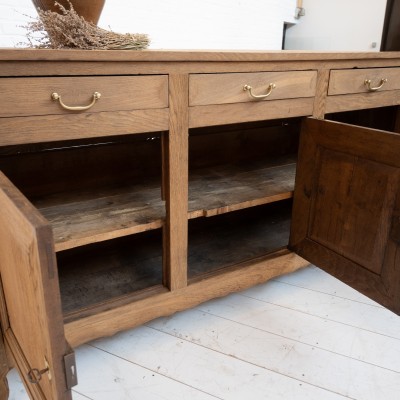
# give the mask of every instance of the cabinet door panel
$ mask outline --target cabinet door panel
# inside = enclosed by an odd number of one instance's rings
[[[3,320],[4,337],[12,353],[21,376],[33,399],[71,399],[71,394],[67,387],[64,368],[64,356],[69,350],[65,340],[55,256],[51,229],[47,222],[0,171],[0,270],[7,315]],[[38,379],[36,383],[29,382],[29,372],[32,380]],[[38,373],[49,368],[48,372]]]
[[[294,198],[290,246],[300,255],[383,305],[400,314],[400,262],[398,248],[400,242],[400,135],[391,133],[310,118],[305,120],[302,128]]]

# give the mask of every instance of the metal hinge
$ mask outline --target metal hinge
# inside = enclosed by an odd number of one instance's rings
[[[66,379],[67,389],[70,389],[78,384],[77,375],[76,364],[75,359],[75,355],[73,352],[64,356],[65,371],[66,375]]]

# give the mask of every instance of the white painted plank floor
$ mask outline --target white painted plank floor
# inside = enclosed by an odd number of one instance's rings
[[[76,351],[79,384],[73,390],[73,400],[209,400],[213,399],[322,400],[400,400],[400,318],[314,266],[292,273],[243,292],[207,302],[193,309],[153,321],[143,326],[81,346]],[[9,372],[10,400],[24,400],[28,398],[15,370]]]

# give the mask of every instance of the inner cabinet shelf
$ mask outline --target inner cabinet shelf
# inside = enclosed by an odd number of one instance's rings
[[[189,139],[189,211],[188,278],[190,282],[218,273],[229,267],[241,268],[242,264],[287,247],[289,240],[291,205],[290,200],[293,196],[295,178],[299,127],[299,120],[289,119],[287,120],[274,120],[267,123],[258,123],[216,127],[209,129],[192,130]]]
[[[18,153],[4,155],[0,161],[1,168],[8,177],[26,196],[49,222],[53,231],[55,250],[60,251],[88,244],[162,227],[165,219],[165,203],[162,199],[161,133],[149,135],[135,135],[129,138],[87,142],[83,144],[77,141],[61,146],[56,143],[49,143],[38,151],[33,151],[28,147],[19,147]],[[39,177],[40,185],[34,184]],[[22,159],[24,167],[20,166]]]
[[[395,312],[400,313],[399,223],[400,207],[400,126],[399,97],[400,53],[231,52],[0,50],[0,283],[0,322],[9,364],[17,367],[32,400],[72,400],[71,389],[77,381],[73,347],[144,323],[257,284],[314,263]],[[0,363],[0,397],[7,398],[7,363]]]
[[[243,124],[192,130],[189,139],[189,218],[208,217],[286,199],[293,197],[296,166],[299,126],[299,120],[294,119],[275,120],[264,123]]]
[[[286,200],[233,212],[210,218],[202,218],[189,221],[188,271],[189,282],[191,283],[216,273],[222,273],[229,267],[236,268],[243,268],[248,263],[264,257],[271,253],[287,248],[289,240],[291,213],[291,200]]]
[[[296,166],[296,156],[283,156],[270,160],[220,166],[212,168],[203,168],[195,171],[191,174],[189,182],[189,219],[196,218],[202,216],[207,217],[290,198],[293,196]]]
[[[109,304],[108,308],[112,306],[112,301],[121,301],[124,297],[131,300],[147,289],[163,290],[162,229],[154,230],[132,235],[62,251],[57,254],[57,260],[62,304],[65,321],[78,318],[91,307]]]

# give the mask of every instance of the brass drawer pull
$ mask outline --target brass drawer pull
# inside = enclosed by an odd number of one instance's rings
[[[368,91],[373,92],[374,92],[382,88],[383,86],[388,80],[387,78],[382,78],[379,85],[380,86],[374,87],[371,86],[372,81],[370,79],[366,79],[364,82],[364,83],[367,87]]]
[[[255,99],[259,100],[264,99],[269,96],[276,87],[277,86],[273,83],[270,83],[267,90],[267,93],[263,95],[254,95],[252,92],[252,86],[246,84],[243,88],[244,91],[248,91],[250,96]]]
[[[68,106],[62,102],[61,96],[57,93],[52,93],[51,98],[55,101],[59,101],[60,105],[65,109],[71,111],[82,111],[90,109],[102,95],[98,92],[94,92],[93,95],[93,99],[91,103],[89,105],[85,106]]]

